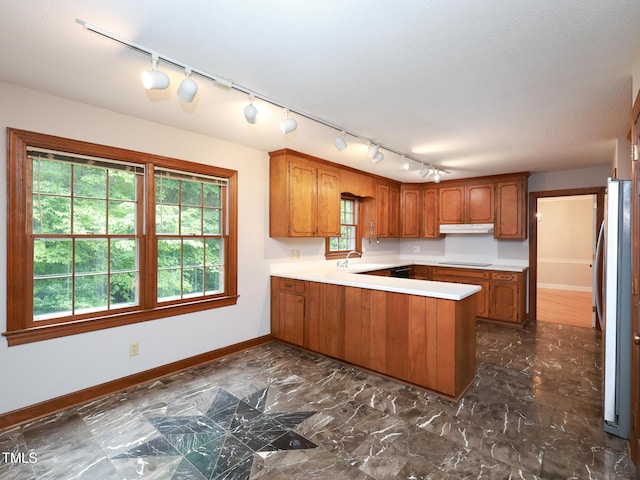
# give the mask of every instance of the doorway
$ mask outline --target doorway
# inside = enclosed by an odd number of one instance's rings
[[[529,204],[529,257],[530,261],[529,280],[529,319],[533,321],[549,321],[584,326],[591,326],[598,323],[592,319],[592,310],[591,289],[587,287],[591,282],[592,261],[585,265],[584,254],[578,259],[574,253],[566,253],[572,249],[592,250],[597,228],[604,218],[604,199],[605,187],[595,187],[530,193]],[[589,232],[587,241],[576,236],[562,237],[562,217],[566,217],[577,211],[579,206],[586,212],[580,222],[590,225],[582,227]],[[551,228],[552,238],[547,238],[544,231]],[[576,316],[577,308],[582,309],[582,314]],[[595,219],[592,206],[595,200]],[[584,202],[591,206],[585,210]]]

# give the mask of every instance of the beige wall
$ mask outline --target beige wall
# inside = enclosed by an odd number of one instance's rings
[[[591,291],[592,278],[591,262],[593,249],[593,226],[594,200],[592,195],[544,198],[538,198],[538,241],[537,246],[538,260],[538,272],[537,281],[539,287],[556,288]]]

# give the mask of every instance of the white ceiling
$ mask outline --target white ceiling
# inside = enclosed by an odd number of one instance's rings
[[[216,87],[210,81],[195,77],[200,89],[193,104],[180,103],[175,93],[185,73],[171,65],[159,63],[172,79],[169,91],[144,91],[139,74],[150,66],[149,57],[83,29],[75,20],[80,19],[212,75],[223,77],[299,111],[315,116],[372,140],[449,170],[452,178],[522,171],[536,172],[609,164],[614,156],[615,140],[628,134],[632,94],[631,68],[640,51],[640,3],[636,0],[498,0],[487,2],[472,0],[354,0],[295,1],[291,0],[195,0],[180,2],[173,0],[4,0],[0,7],[0,80],[176,127],[268,151],[287,147],[402,181],[421,181],[414,162],[409,172],[398,171],[399,157],[387,152],[384,162],[374,166],[366,155],[365,144],[347,136],[350,146],[339,153],[332,144],[336,131],[298,116],[298,130],[284,137],[277,128],[283,110],[257,100],[259,123],[247,125],[241,111],[248,101],[245,94]]]

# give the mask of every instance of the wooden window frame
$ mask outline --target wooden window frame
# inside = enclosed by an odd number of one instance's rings
[[[213,166],[124,149],[16,129],[7,128],[7,139],[7,331],[1,334],[6,337],[9,346],[17,345],[195,312],[237,304],[237,287],[237,171]],[[25,220],[32,201],[28,196],[28,169],[27,147],[34,147],[94,157],[130,162],[143,166],[145,170],[144,183],[144,224],[139,239],[140,245],[139,254],[140,274],[139,305],[121,309],[37,322],[33,321],[33,298],[27,295],[33,290],[33,260],[29,243],[31,229]],[[157,302],[157,264],[155,224],[155,178],[154,171],[155,167],[202,175],[219,177],[227,180],[227,205],[226,230],[222,236],[224,245],[224,289],[222,293],[206,297],[192,298],[166,304]]]
[[[363,218],[362,203],[357,197],[349,195],[342,195],[340,200],[350,200],[355,202],[356,227],[355,250],[362,253],[362,232],[360,219]],[[325,240],[325,259],[341,259],[346,257],[349,251],[330,251],[330,244],[331,238],[337,238],[335,237],[327,237]]]

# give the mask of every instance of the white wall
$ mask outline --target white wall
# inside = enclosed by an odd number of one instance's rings
[[[0,414],[135,373],[264,335],[269,333],[269,297],[268,286],[269,270],[266,258],[268,231],[268,154],[256,150],[86,105],[24,89],[0,82],[0,127],[0,152],[6,152],[6,126],[141,151],[197,162],[206,162],[238,171],[239,193],[238,304],[233,306],[18,346],[8,347],[5,339],[0,337]],[[0,237],[0,305],[6,305],[6,237],[3,233]],[[6,224],[6,169],[0,167],[0,224]],[[140,354],[136,357],[128,357],[128,344],[134,341],[140,342]],[[0,331],[6,331],[6,312],[3,307],[0,311]]]
[[[529,192],[537,192],[555,190],[594,187],[606,186],[607,178],[611,176],[612,172],[612,165],[603,165],[599,166],[577,169],[567,170],[563,170],[548,172],[533,173],[529,178]]]
[[[640,92],[640,49],[638,49],[635,60],[632,67],[632,97],[631,101],[633,105],[633,103]]]
[[[617,178],[623,180],[632,180],[632,174],[631,149],[631,143],[628,138],[625,137],[616,139],[616,145],[614,157],[613,166],[616,170]]]

